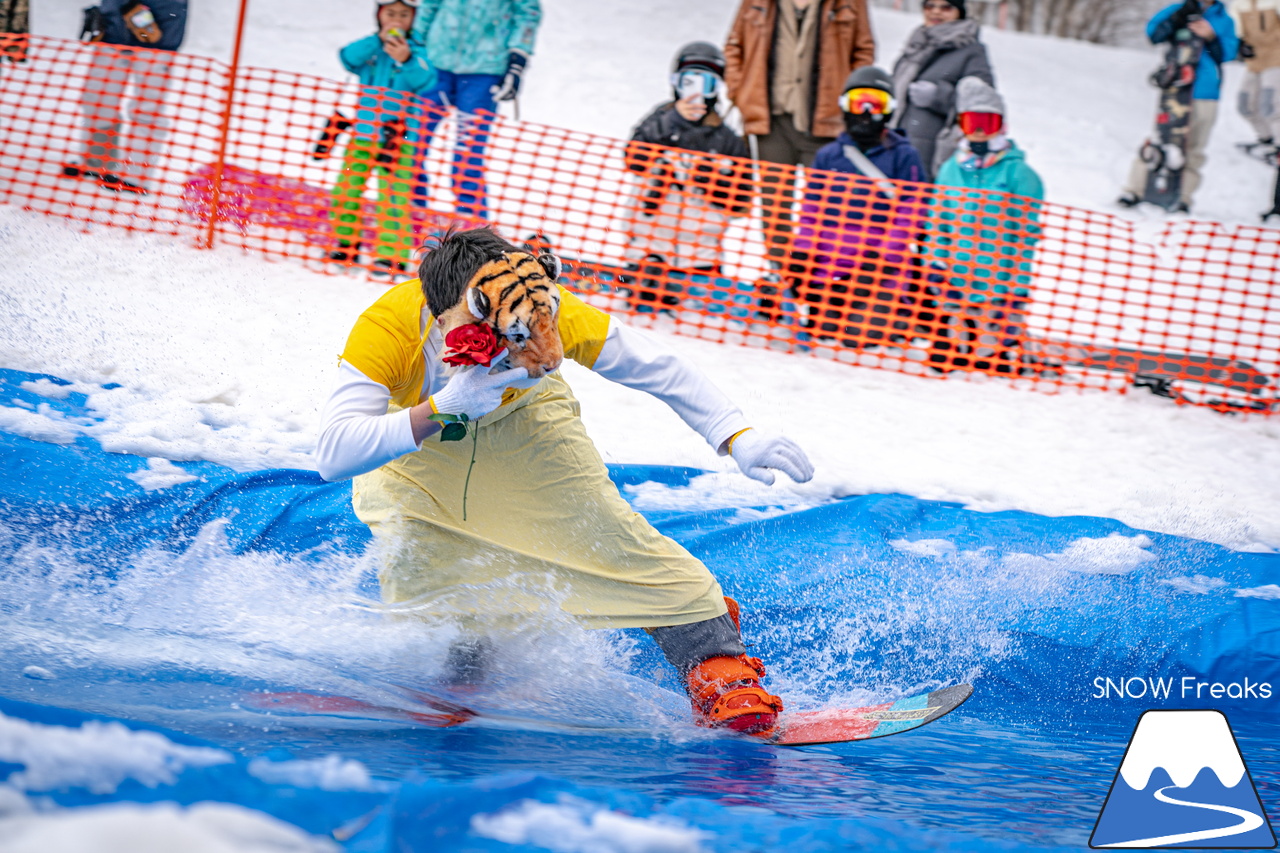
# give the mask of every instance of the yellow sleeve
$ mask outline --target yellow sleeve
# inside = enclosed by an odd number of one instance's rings
[[[372,380],[387,386],[396,405],[404,407],[418,403],[425,367],[422,362],[421,339],[418,328],[423,298],[416,280],[392,288],[358,318],[349,336],[341,358]]]
[[[605,342],[611,320],[608,314],[584,302],[574,294],[560,285],[561,298],[558,315],[558,325],[565,356],[581,364],[589,369],[593,367]]]

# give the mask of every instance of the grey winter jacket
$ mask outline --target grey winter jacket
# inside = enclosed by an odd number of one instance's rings
[[[896,123],[920,154],[923,162],[931,171],[930,178],[935,168],[934,155],[936,140],[954,114],[956,86],[960,79],[969,76],[978,77],[994,87],[995,81],[985,46],[978,40],[964,46],[940,51],[927,58],[914,80],[934,82],[937,87],[936,96],[928,103],[916,103],[909,100],[897,108],[902,111],[902,118]],[[895,65],[895,82],[906,57],[904,54]]]

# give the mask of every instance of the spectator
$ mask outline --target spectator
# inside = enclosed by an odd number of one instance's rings
[[[786,166],[811,165],[818,150],[842,131],[843,123],[838,102],[844,80],[853,69],[872,64],[876,48],[865,0],[742,0],[725,47],[727,95],[742,113],[745,132],[752,137],[754,153],[760,160]],[[767,256],[777,268],[787,255],[792,229],[792,206],[795,195],[795,172],[789,170],[764,170],[760,187]]]
[[[442,111],[452,107],[458,111],[457,141],[453,157],[453,185],[457,214],[483,219],[488,219],[484,172],[484,153],[497,103],[518,97],[523,75],[532,53],[541,16],[540,0],[421,0],[414,29],[439,77],[436,87],[426,98]],[[417,189],[417,204],[427,205],[425,176]],[[431,135],[443,114],[436,113],[429,118],[424,131]]]
[[[1211,130],[1216,119],[1221,86],[1220,64],[1233,60],[1236,56],[1239,44],[1232,21],[1220,0],[1187,0],[1166,7],[1155,15],[1147,25],[1147,34],[1153,44],[1172,43],[1180,30],[1187,29],[1204,41],[1204,48],[1199,59],[1192,91],[1192,106],[1189,126],[1185,141],[1185,164],[1182,175],[1181,198],[1174,212],[1188,212],[1195,192],[1202,179],[1201,171],[1207,159],[1205,152]],[[1139,155],[1132,165],[1128,182],[1118,201],[1122,206],[1131,207],[1141,202],[1146,190],[1148,166]]]
[[[688,269],[716,276],[720,274],[722,236],[732,218],[749,215],[752,201],[749,174],[742,162],[727,158],[748,158],[747,146],[740,136],[725,125],[717,108],[724,100],[724,53],[716,46],[702,41],[683,46],[672,64],[673,99],[654,109],[634,130],[626,152],[627,167],[642,177],[625,255],[630,270],[639,270],[644,262],[661,264],[667,269]],[[655,282],[632,291],[632,302],[637,308],[656,301],[669,306],[679,304],[678,289]]]
[[[836,140],[819,150],[807,179],[793,259],[812,262],[812,268],[800,280],[797,291],[812,308],[802,325],[815,331],[820,340],[832,340],[837,333],[842,346],[857,347],[904,337],[911,327],[908,291],[917,290],[918,266],[911,268],[910,246],[923,226],[927,211],[916,188],[893,185],[891,181],[921,182],[927,175],[918,153],[904,135],[889,127],[896,106],[891,77],[878,67],[865,67],[854,71],[846,80],[840,102],[846,129]],[[832,173],[841,173],[871,178],[875,182],[851,181]]]
[[[1040,177],[1026,162],[1024,154],[1005,133],[1005,105],[1000,95],[979,77],[963,78],[957,86],[958,122],[964,135],[955,154],[943,164],[936,177],[939,189],[936,215],[938,257],[945,260],[954,276],[946,295],[950,308],[952,345],[940,347],[960,355],[931,355],[931,361],[1004,373],[1021,371],[1019,354],[1026,336],[1025,313],[1030,295],[1034,250],[1040,233],[1039,214],[1044,191]],[[1004,193],[1018,198],[1001,199],[991,193]]]
[[[425,48],[411,36],[416,9],[412,0],[375,0],[377,32],[343,47],[338,56],[346,69],[357,76],[363,88],[351,138],[344,156],[343,167],[333,191],[333,212],[338,249],[330,254],[331,260],[355,263],[362,249],[362,198],[370,176],[380,174],[373,265],[388,272],[401,271],[416,245],[408,210],[419,157],[416,139],[421,113],[407,96],[418,96],[431,89],[436,77],[425,56]]]
[[[1257,135],[1257,143],[1251,148],[1280,167],[1280,110],[1280,0],[1234,0],[1228,8],[1240,39],[1239,55],[1245,60],[1247,73],[1239,95],[1239,111],[1252,125]],[[1264,216],[1264,221],[1273,215],[1280,215],[1280,172],[1277,172],[1273,206]]]
[[[99,8],[103,29],[102,40],[92,45],[92,56],[81,100],[87,124],[85,152],[81,161],[63,166],[64,176],[90,179],[111,190],[142,195],[160,156],[171,121],[164,111],[173,55],[184,39],[188,0],[102,0]],[[130,85],[135,88],[126,113],[124,104]],[[122,132],[127,121],[130,133]]]
[[[923,4],[924,23],[911,34],[893,70],[894,93],[900,107],[891,127],[903,129],[919,154],[931,179],[941,160],[935,156],[938,136],[951,126],[955,113],[955,88],[960,79],[974,75],[993,87],[995,83],[985,46],[979,41],[980,29],[978,22],[967,18],[965,0],[926,0]]]
[[[0,59],[8,59],[16,63],[26,61],[27,51],[27,37],[29,30],[29,0],[0,0]],[[18,38],[1,38],[5,35],[12,35]]]

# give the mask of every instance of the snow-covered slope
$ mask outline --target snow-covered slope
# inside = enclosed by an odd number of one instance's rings
[[[224,250],[203,253],[154,237],[132,237],[108,229],[85,235],[63,222],[0,207],[0,241],[6,256],[0,280],[0,366],[46,372],[89,383],[118,382],[119,388],[94,394],[90,401],[106,423],[88,427],[0,403],[3,428],[65,441],[85,429],[108,449],[176,460],[207,459],[245,469],[274,465],[309,467],[320,406],[327,395],[339,352],[354,319],[384,288],[358,279],[322,275]],[[898,493],[954,501],[985,510],[1017,508],[1053,515],[1080,514],[1117,518],[1135,526],[1254,549],[1280,547],[1280,479],[1266,473],[1280,470],[1280,421],[1243,419],[1173,405],[1148,395],[1049,396],[1010,388],[1004,381],[936,381],[671,336],[670,343],[688,354],[737,399],[753,422],[794,436],[812,455],[819,471],[812,485],[774,487],[772,499],[793,505],[850,493]],[[564,370],[582,399],[586,425],[609,461],[699,466],[724,473],[701,488],[728,505],[757,505],[771,491],[735,473],[661,403],[569,364]],[[59,263],[51,266],[47,247],[59,245]]]
[[[1051,201],[1111,210],[1139,144],[1152,130],[1157,94],[1146,80],[1162,56],[1158,48],[1123,49],[992,30],[984,31],[1000,88],[1009,100],[1011,131],[1045,181]],[[625,136],[645,112],[668,95],[668,66],[677,46],[694,39],[724,42],[738,0],[648,0],[636,3],[596,2],[592,0],[544,0],[544,18],[522,101],[523,119],[612,136]],[[335,54],[340,46],[373,29],[372,0],[250,0],[242,62],[248,65],[279,68],[334,78],[344,76]],[[1251,222],[1270,205],[1272,170],[1235,150],[1233,142],[1253,139],[1247,123],[1233,110],[1244,67],[1235,62],[1228,66],[1221,113],[1209,149],[1209,163],[1194,214],[1203,218]],[[193,3],[184,51],[230,59],[238,2]],[[919,24],[919,14],[875,8],[871,11],[878,43],[877,63],[890,69],[912,28]],[[44,0],[32,9],[34,32],[74,38],[84,0]]]
[[[1090,514],[1245,548],[1280,548],[1280,477],[1280,424],[1178,408],[1148,396],[1045,396],[1010,389],[1000,382],[929,381],[795,357],[672,339],[736,397],[756,423],[791,433],[809,449],[820,469],[816,483],[793,491],[792,501],[863,492],[893,492],[960,501],[979,509],[1019,508],[1049,514]],[[92,398],[107,423],[88,429],[110,449],[176,459],[206,458],[243,468],[308,464],[317,414],[350,323],[382,288],[356,279],[322,276],[226,251],[201,253],[160,240],[102,231],[87,236],[57,221],[0,208],[0,365],[49,372],[92,383],[115,381],[123,387]],[[989,31],[987,35],[1000,83],[1011,104],[1013,132],[1045,176],[1051,199],[1089,206],[1109,204],[1150,121],[1155,93],[1144,81],[1158,54]],[[677,44],[699,38],[722,40],[737,0],[627,4],[549,0],[522,110],[529,120],[618,136],[666,93],[667,63]],[[336,48],[372,27],[372,4],[362,0],[256,0],[251,4],[244,62],[337,77]],[[571,367],[565,369],[583,399],[587,424],[609,460],[696,465],[730,473],[733,464],[716,457],[661,404]],[[1232,151],[1230,141],[1247,136],[1243,122],[1225,107],[1213,144],[1201,212],[1224,218],[1247,218],[1270,190],[1266,170]],[[187,50],[228,58],[234,25],[234,3],[193,4]],[[72,37],[82,0],[45,0],[33,9],[35,31]],[[874,13],[882,64],[891,64],[917,17],[877,8]],[[10,428],[65,438],[84,427],[9,408],[0,411]],[[729,473],[711,487],[726,500],[757,501],[753,483]],[[1228,69],[1227,106],[1242,75]]]

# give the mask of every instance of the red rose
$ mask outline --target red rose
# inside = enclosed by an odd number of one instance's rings
[[[456,327],[445,336],[445,342],[448,352],[441,358],[445,363],[453,366],[478,365],[489,366],[502,347],[491,326],[481,323],[474,323]]]

